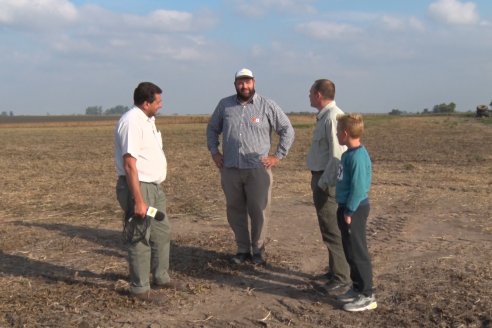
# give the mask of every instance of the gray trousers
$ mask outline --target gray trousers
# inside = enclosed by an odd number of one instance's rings
[[[242,253],[260,253],[264,247],[265,237],[270,214],[271,193],[273,178],[271,170],[263,168],[251,169],[223,168],[221,171],[221,184],[226,198],[227,216],[228,221],[234,233],[237,246],[237,252]],[[249,224],[248,215],[251,220],[251,233],[249,230]]]
[[[313,199],[316,210],[319,225],[323,241],[328,249],[328,256],[329,272],[331,272],[337,280],[347,284],[351,282],[350,275],[350,268],[345,257],[341,235],[337,220],[337,210],[338,206],[335,197],[335,187],[330,187],[327,192],[318,187],[318,182],[323,172],[312,172],[311,187],[313,194]]]
[[[160,186],[156,184],[140,182],[140,186],[143,198],[148,205],[156,208],[166,214],[164,221],[159,221],[152,219],[150,227],[147,231],[145,239],[135,244],[127,244],[130,281],[130,292],[135,294],[144,292],[150,289],[149,274],[151,273],[156,284],[163,284],[169,282],[170,278],[168,273],[169,267],[170,237],[170,225],[166,210],[166,197]],[[125,177],[120,177],[117,182],[116,191],[118,201],[125,214],[134,209],[134,202]]]

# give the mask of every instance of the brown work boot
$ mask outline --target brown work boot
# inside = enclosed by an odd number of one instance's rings
[[[142,301],[150,302],[158,304],[162,304],[166,303],[167,299],[166,295],[163,294],[152,290],[150,290],[140,293],[131,293],[130,296],[135,299]]]
[[[177,291],[186,291],[186,285],[178,281],[169,281],[169,282],[162,284],[154,283],[153,288],[158,290],[161,289],[165,289]]]

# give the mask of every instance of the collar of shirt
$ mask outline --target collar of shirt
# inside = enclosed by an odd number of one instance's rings
[[[333,100],[321,110],[319,112],[316,116],[316,120],[318,121],[322,119],[329,111],[331,109],[336,107],[336,104],[335,100]]]
[[[146,121],[150,122],[154,122],[155,120],[155,116],[149,117],[144,113],[142,109],[141,110],[138,106],[134,106],[133,109],[135,109],[138,113],[139,118]]]

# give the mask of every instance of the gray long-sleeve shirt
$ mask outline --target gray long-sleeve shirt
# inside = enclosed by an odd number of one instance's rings
[[[244,169],[258,168],[263,166],[260,160],[261,157],[268,156],[272,140],[272,131],[276,131],[280,138],[274,155],[281,159],[286,156],[294,140],[294,130],[287,116],[275,102],[259,95],[255,94],[249,102],[243,105],[239,101],[236,94],[220,100],[207,126],[207,144],[210,152],[215,155],[219,150],[219,137],[222,133],[222,148],[225,167]]]

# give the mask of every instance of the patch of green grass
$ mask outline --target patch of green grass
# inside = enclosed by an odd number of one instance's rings
[[[304,123],[300,123],[298,124],[293,124],[293,127],[296,129],[304,129],[313,128],[314,126],[315,125],[311,123],[311,124]]]
[[[484,162],[487,160],[480,154],[474,154],[476,155],[472,155],[474,156],[472,157],[474,161],[479,162]]]
[[[415,165],[412,164],[412,163],[408,163],[404,165],[404,169],[408,171],[413,170],[416,168]]]
[[[479,121],[484,124],[492,125],[492,117],[482,117],[484,118],[480,118]]]

